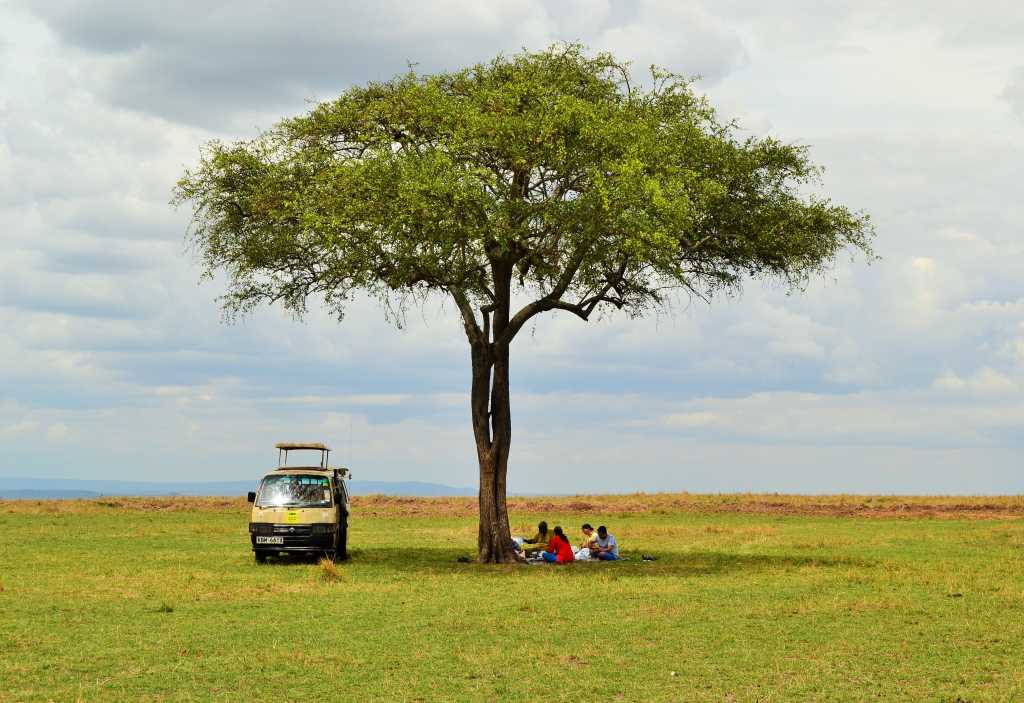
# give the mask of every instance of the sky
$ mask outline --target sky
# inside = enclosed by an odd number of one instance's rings
[[[750,281],[739,295],[704,302],[682,299],[643,321],[610,316],[586,324],[569,314],[549,314],[519,335],[512,350],[513,438],[508,485],[513,492],[715,491],[1004,494],[1024,491],[1024,5],[1017,2],[639,1],[233,2],[142,3],[126,0],[0,0],[0,475],[161,481],[249,479],[275,465],[275,441],[327,441],[359,480],[418,480],[473,487],[477,476],[468,406],[469,354],[454,308],[438,300],[409,311],[403,330],[394,328],[373,301],[357,300],[341,324],[317,308],[301,321],[269,307],[225,325],[217,301],[224,282],[203,282],[186,241],[189,211],[170,207],[171,188],[209,139],[243,140],[358,83],[389,78],[414,62],[422,72],[454,69],[504,53],[573,40],[632,61],[639,72],[654,63],[700,79],[696,87],[748,133],[810,146],[812,159],[826,168],[822,188],[834,201],[871,214],[877,230],[875,262],[848,254],[801,292]]]

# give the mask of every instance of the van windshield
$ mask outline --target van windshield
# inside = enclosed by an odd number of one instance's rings
[[[276,475],[265,477],[260,487],[257,503],[258,507],[329,507],[331,503],[330,481],[327,477],[311,475]]]

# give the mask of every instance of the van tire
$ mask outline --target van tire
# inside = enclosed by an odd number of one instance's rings
[[[254,557],[256,562],[261,564],[266,562],[267,556],[265,553],[256,551],[258,552],[254,552]]]
[[[335,561],[344,561],[348,559],[347,548],[347,517],[346,515],[343,522],[339,528],[337,547],[335,553]]]

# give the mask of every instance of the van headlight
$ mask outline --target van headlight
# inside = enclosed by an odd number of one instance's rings
[[[314,523],[312,526],[312,534],[328,534],[334,532],[334,525],[331,523]]]

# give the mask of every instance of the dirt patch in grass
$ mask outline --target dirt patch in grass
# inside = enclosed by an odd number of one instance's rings
[[[51,500],[0,500],[0,512],[11,513],[98,513],[123,510],[157,512],[197,511],[210,512],[235,512],[249,505],[244,498],[172,496],[174,497],[106,497],[91,499]]]
[[[816,496],[763,494],[710,494],[661,493],[650,494],[556,497],[512,497],[508,502],[511,513],[546,514],[664,514],[684,512],[713,513],[734,513],[881,518],[950,518],[999,519],[1024,517],[1024,496],[968,497],[948,496],[862,496],[840,495]],[[425,515],[473,516],[477,511],[476,499],[470,498],[397,498],[385,496],[369,496],[355,499],[355,506],[361,512],[377,516],[400,515]]]
[[[744,494],[637,493],[633,494],[556,497],[512,497],[508,502],[510,511],[515,514],[551,515],[556,514],[664,514],[685,512],[886,518],[1002,519],[1024,517],[1024,496],[895,496]],[[186,511],[222,512],[246,512],[249,506],[244,498],[202,497],[105,497],[96,499],[72,500],[0,500],[0,513],[92,513],[123,510],[163,512]],[[477,500],[471,497],[423,498],[376,495],[353,497],[353,510],[360,514],[379,517],[424,516],[470,517],[477,515]]]

